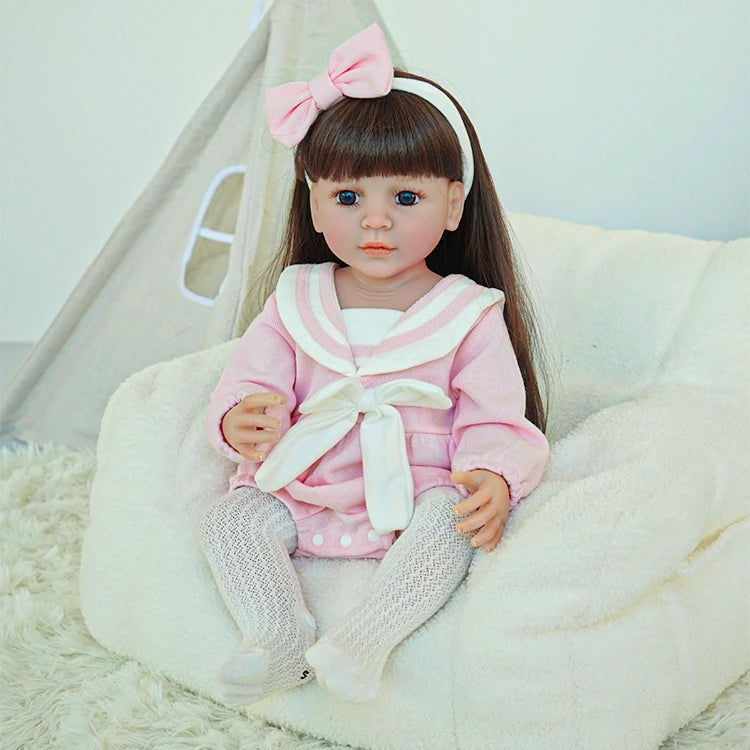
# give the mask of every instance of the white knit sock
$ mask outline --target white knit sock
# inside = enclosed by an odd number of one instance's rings
[[[340,698],[357,703],[375,698],[385,663],[393,648],[443,606],[465,575],[473,554],[470,539],[455,532],[456,519],[450,508],[461,498],[452,488],[438,487],[422,493],[410,525],[387,552],[370,582],[362,602],[347,614],[342,622],[306,652],[308,662],[315,670],[318,681]]]
[[[244,487],[236,490],[210,508],[201,525],[202,544],[220,591],[242,634],[242,646],[219,672],[220,687],[228,704],[241,705],[253,702],[271,693],[290,689],[313,678],[312,672],[303,655],[315,638],[315,622],[304,604],[300,587],[290,556],[297,544],[296,527],[286,506],[279,500],[254,488]]]

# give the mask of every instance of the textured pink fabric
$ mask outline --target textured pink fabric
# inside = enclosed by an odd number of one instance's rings
[[[320,112],[344,97],[361,98],[373,98],[383,96],[391,90],[394,69],[383,31],[374,23],[345,42],[332,53],[327,69],[308,82],[293,82],[272,88],[265,95],[265,113],[271,136],[289,149],[301,141]]]
[[[484,468],[504,476],[510,487],[513,506],[531,491],[541,479],[550,448],[544,435],[524,417],[525,390],[499,304],[485,309],[464,339],[449,351],[424,364],[389,373],[360,376],[361,383],[369,389],[397,377],[417,378],[440,386],[454,404],[448,411],[400,407],[416,495],[434,486],[451,486],[450,471]],[[210,401],[205,424],[209,438],[219,451],[239,464],[231,486],[255,485],[252,477],[259,464],[246,461],[224,441],[220,427],[222,415],[251,392],[272,391],[285,395],[287,403],[267,410],[281,421],[282,434],[300,417],[297,406],[324,386],[342,375],[311,357],[291,335],[279,316],[278,289],[234,349]],[[376,536],[366,514],[357,426],[336,447],[276,494],[289,508],[298,528],[298,555],[328,557],[381,557],[396,538],[394,534]],[[414,331],[390,342],[387,338],[370,353],[372,357],[401,346],[405,355],[429,336],[448,332],[456,305],[466,305],[471,294],[481,294],[484,288],[472,283],[454,299],[453,291],[468,281],[460,275],[445,278],[403,315],[399,322],[420,321]],[[303,300],[303,318],[311,338],[324,347],[330,342],[331,328],[314,313],[305,284],[313,266],[298,267],[294,297]],[[334,264],[322,265],[319,293],[321,315],[337,314],[333,329],[344,330],[333,281]],[[425,309],[436,309],[436,315],[424,319]],[[347,348],[346,354],[351,363],[356,353]]]

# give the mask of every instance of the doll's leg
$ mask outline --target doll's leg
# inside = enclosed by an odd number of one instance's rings
[[[305,649],[314,641],[315,623],[304,604],[300,586],[289,556],[297,544],[296,526],[286,506],[279,500],[254,488],[244,487],[236,490],[210,508],[201,525],[202,544],[220,591],[242,634],[243,646],[223,667],[219,676],[221,688],[228,703],[241,705],[255,701],[273,692],[292,688],[312,678],[312,672],[304,658]]]
[[[375,697],[386,660],[393,648],[434,614],[447,600],[466,574],[473,552],[469,539],[455,532],[456,519],[450,508],[461,499],[455,490],[442,487],[429,490],[422,494],[410,525],[386,554],[372,578],[362,602],[347,614],[342,622],[307,651],[307,661],[315,670],[318,681],[342,699],[357,702],[369,700]]]

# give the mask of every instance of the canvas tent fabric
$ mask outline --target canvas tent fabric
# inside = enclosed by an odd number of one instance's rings
[[[95,444],[103,411],[112,392],[130,375],[151,364],[205,348],[240,334],[257,312],[258,302],[248,289],[278,248],[292,168],[291,152],[272,140],[265,127],[263,108],[265,89],[283,82],[308,79],[324,69],[332,48],[367,26],[377,22],[385,32],[395,61],[399,59],[383,22],[371,0],[350,0],[334,3],[317,0],[276,0],[228,69],[177,140],[160,169],[117,228],[9,386],[3,400],[2,437],[91,449]]]

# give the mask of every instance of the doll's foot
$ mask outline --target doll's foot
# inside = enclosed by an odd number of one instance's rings
[[[222,694],[227,705],[237,707],[250,704],[274,693],[288,690],[310,681],[314,676],[313,671],[301,656],[297,659],[288,659],[274,663],[269,652],[259,646],[236,652],[230,660],[226,662],[219,672],[219,682]]]
[[[358,672],[356,664],[334,645],[325,641],[320,641],[307,650],[305,655],[308,663],[314,669],[317,680],[332,693],[343,700],[351,702],[365,702],[371,700],[376,696],[380,682],[377,676]]]

